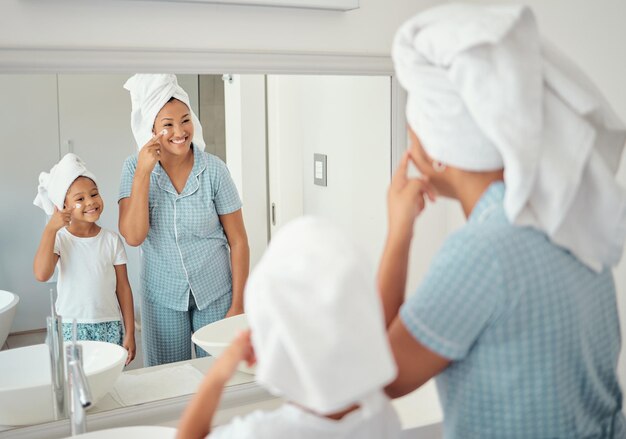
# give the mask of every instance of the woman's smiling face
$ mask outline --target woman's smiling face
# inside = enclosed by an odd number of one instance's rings
[[[188,153],[194,134],[194,129],[191,117],[191,113],[186,104],[176,99],[173,99],[164,105],[157,115],[154,124],[153,132],[158,133],[164,130],[168,131],[161,137],[160,142],[166,154],[177,155],[182,155]]]

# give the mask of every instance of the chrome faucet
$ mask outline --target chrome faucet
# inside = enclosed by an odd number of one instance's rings
[[[50,357],[51,375],[52,390],[53,414],[55,420],[65,418],[66,414],[65,397],[65,388],[64,383],[65,379],[63,355],[62,319],[56,312],[54,302],[54,292],[50,288],[50,294],[51,314],[47,319],[47,333],[46,344],[48,345]]]
[[[84,372],[82,358],[82,347],[76,342],[77,334],[76,320],[74,318],[72,332],[72,343],[66,347],[67,373],[68,390],[69,398],[70,431],[72,436],[85,433],[86,431],[86,416],[85,409],[89,407],[92,403],[91,392]]]

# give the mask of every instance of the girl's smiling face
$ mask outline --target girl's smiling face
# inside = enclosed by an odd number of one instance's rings
[[[72,184],[68,190],[65,201],[65,207],[70,206],[72,214],[72,220],[84,221],[93,223],[97,221],[103,212],[104,204],[100,196],[97,185],[90,178],[84,177],[78,177]]]
[[[191,113],[186,104],[176,99],[172,99],[159,111],[154,122],[153,133],[159,133],[166,129],[166,133],[161,137],[160,142],[165,153],[175,155],[182,155],[188,152],[194,135],[194,129],[191,117]]]

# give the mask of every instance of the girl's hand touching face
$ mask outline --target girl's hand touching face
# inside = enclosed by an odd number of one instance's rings
[[[236,369],[237,365],[242,361],[246,361],[247,365],[250,367],[256,363],[256,359],[251,341],[251,330],[245,330],[238,334],[234,339],[229,346],[216,361],[213,367],[215,373],[220,376],[222,380],[226,381],[230,378]]]
[[[167,130],[164,129],[150,139],[141,149],[138,156],[137,170],[149,173],[153,170],[160,158],[161,150],[161,145],[160,141],[163,135],[167,134]]]
[[[70,205],[59,211],[57,207],[55,206],[53,215],[47,225],[50,228],[56,232],[57,231],[64,227],[68,227],[70,223],[71,219],[71,212],[75,206]]]
[[[230,351],[237,363],[240,361],[245,361],[249,367],[253,366],[256,362],[256,358],[251,340],[251,332],[249,329],[241,332],[237,335],[231,344],[228,351]]]

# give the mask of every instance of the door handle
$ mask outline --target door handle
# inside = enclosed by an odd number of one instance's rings
[[[275,203],[272,203],[271,208],[271,221],[273,226],[277,225],[276,224],[276,216],[275,207],[276,207]]]

